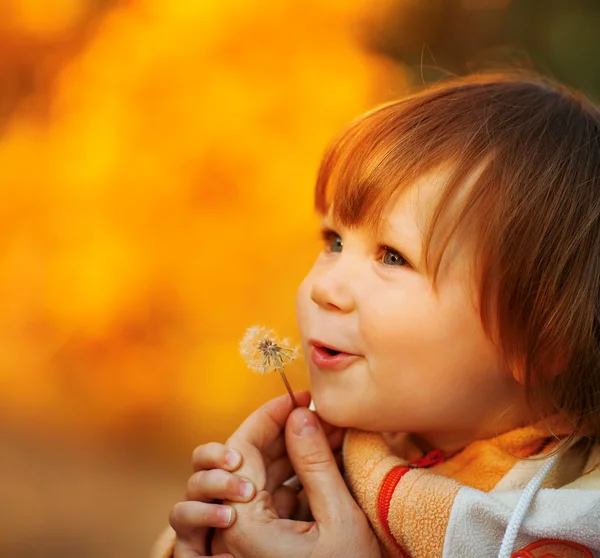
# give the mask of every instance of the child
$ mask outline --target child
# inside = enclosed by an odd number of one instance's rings
[[[183,558],[205,555],[206,528],[228,525],[216,517],[217,512],[231,510],[228,529],[218,530],[212,548],[240,556],[352,556],[469,557],[600,557],[600,113],[587,99],[539,77],[517,74],[478,75],[446,82],[378,108],[355,121],[337,138],[324,157],[316,184],[316,210],[322,215],[324,249],[300,287],[297,300],[298,319],[318,417],[337,427],[348,428],[344,442],[345,481],[369,524],[357,514],[330,470],[331,459],[323,461],[341,498],[337,507],[313,509],[319,493],[307,472],[297,472],[307,491],[316,524],[277,519],[270,496],[290,471],[282,431],[290,410],[279,400],[252,416],[228,443],[242,454],[249,491],[240,497],[243,477],[233,474],[241,462],[225,464],[226,447],[215,443],[197,448],[186,502],[175,507],[170,519],[178,538],[162,555]],[[293,466],[310,454],[307,439],[295,438],[288,424],[285,439]],[[310,421],[304,409],[292,413],[293,423]],[[330,518],[337,508],[343,529]],[[212,503],[212,499],[228,499],[229,506]],[[201,543],[189,534],[202,532]],[[340,432],[327,427],[332,439]]]

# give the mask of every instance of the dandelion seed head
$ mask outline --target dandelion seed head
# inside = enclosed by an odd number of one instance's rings
[[[250,369],[263,374],[269,373],[275,370],[282,370],[286,364],[294,360],[298,357],[298,349],[290,345],[289,339],[278,339],[273,331],[263,326],[257,326],[249,327],[240,343],[240,353]]]

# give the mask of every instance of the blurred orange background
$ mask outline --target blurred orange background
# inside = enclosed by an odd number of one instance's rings
[[[183,497],[193,447],[211,440],[223,441],[254,408],[285,390],[279,376],[258,376],[246,370],[237,347],[246,327],[261,323],[297,340],[294,312],[295,290],[319,249],[317,222],[312,211],[312,189],[321,154],[329,141],[350,119],[424,81],[436,81],[446,70],[460,74],[494,62],[533,66],[600,100],[600,52],[597,39],[600,3],[513,0],[0,0],[0,499],[0,556],[10,558],[145,558],[172,505]],[[298,390],[309,387],[303,362],[288,367],[289,382]]]
[[[0,517],[0,556],[12,557],[146,557],[155,536],[166,523],[170,507],[183,495],[192,448],[208,440],[223,440],[259,404],[285,391],[279,377],[260,377],[247,371],[236,349],[246,327],[260,322],[289,337],[297,337],[294,313],[295,290],[318,250],[318,231],[312,211],[312,187],[321,153],[332,136],[349,120],[376,103],[401,93],[411,79],[409,70],[366,51],[360,32],[385,16],[386,4],[323,0],[257,2],[249,0],[94,0],[0,0],[0,185],[0,387],[0,488],[4,509]],[[302,362],[289,367],[288,377],[296,390],[309,387]]]

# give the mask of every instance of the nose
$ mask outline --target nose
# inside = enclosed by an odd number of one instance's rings
[[[346,313],[352,312],[355,306],[355,300],[350,287],[349,278],[349,270],[344,268],[344,266],[334,266],[325,271],[321,271],[314,279],[311,286],[310,296],[312,301],[322,308],[331,311]]]

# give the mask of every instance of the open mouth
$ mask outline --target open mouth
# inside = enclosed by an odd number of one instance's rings
[[[331,346],[328,346],[317,340],[309,340],[310,343],[323,354],[332,357],[342,354],[349,354],[351,353],[346,353],[342,350],[340,350]]]
[[[354,354],[345,352],[324,344],[315,340],[310,340],[310,342],[313,347],[311,354],[311,360],[319,369],[326,370],[328,369],[338,371],[344,370],[357,361],[360,357]]]

